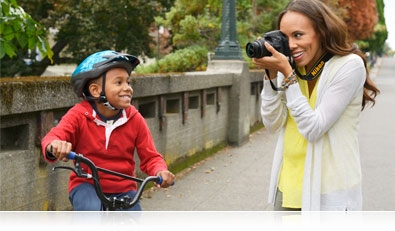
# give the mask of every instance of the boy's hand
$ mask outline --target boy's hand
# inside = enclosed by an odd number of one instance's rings
[[[66,156],[69,154],[72,148],[72,144],[70,142],[58,140],[53,140],[47,147],[47,152],[49,152],[57,159],[66,162],[69,160]]]
[[[175,175],[169,171],[167,170],[161,170],[155,175],[157,176],[161,176],[163,180],[162,184],[160,185],[157,184],[157,187],[166,188],[173,185],[173,184],[175,180]]]

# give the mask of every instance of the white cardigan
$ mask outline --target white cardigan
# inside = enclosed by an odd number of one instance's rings
[[[366,77],[363,61],[360,57],[354,54],[344,56],[334,56],[326,63],[317,86],[317,98],[315,108],[311,108],[306,98],[301,92],[299,84],[292,85],[284,92],[273,91],[268,80],[264,80],[264,87],[261,94],[262,101],[261,110],[262,119],[265,126],[270,132],[280,132],[274,155],[269,192],[269,203],[274,203],[282,163],[285,125],[287,120],[288,109],[294,118],[300,132],[308,141],[304,171],[304,176],[302,202],[302,210],[362,210],[361,170],[358,137],[359,123],[363,94],[363,87]],[[278,72],[277,84],[283,80],[284,76]]]

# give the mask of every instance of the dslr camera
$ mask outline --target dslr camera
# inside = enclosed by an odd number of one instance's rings
[[[257,40],[253,42],[248,42],[246,46],[246,52],[249,58],[260,58],[266,56],[271,56],[272,54],[268,51],[264,45],[265,40],[267,42],[279,52],[283,54],[288,57],[290,56],[290,51],[287,37],[280,31],[278,30],[274,30],[276,31],[271,31],[264,34],[262,38]]]

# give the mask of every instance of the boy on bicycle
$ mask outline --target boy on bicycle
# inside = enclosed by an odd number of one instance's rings
[[[82,101],[74,106],[63,116],[58,125],[50,130],[42,140],[42,149],[45,160],[52,163],[58,160],[68,162],[67,155],[72,151],[82,154],[98,166],[135,177],[135,164],[134,153],[136,149],[140,162],[140,168],[145,174],[161,176],[163,181],[160,187],[166,188],[172,184],[175,178],[174,174],[168,171],[167,165],[162,156],[155,148],[152,136],[144,118],[131,103],[133,92],[130,82],[130,75],[133,69],[139,64],[139,60],[134,56],[107,50],[92,54],[80,63],[72,75],[71,83],[77,96],[82,97]],[[70,175],[68,189],[70,201],[75,211],[95,211],[102,209],[101,202],[96,193],[91,179],[79,178],[73,171]],[[121,197],[128,195],[131,199],[135,194],[137,186],[136,182],[109,174],[101,173],[100,180],[103,191],[109,197]],[[142,210],[138,202],[131,210]]]

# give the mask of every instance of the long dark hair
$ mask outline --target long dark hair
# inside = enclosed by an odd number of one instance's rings
[[[285,13],[289,11],[301,13],[310,19],[316,32],[318,33],[321,39],[323,49],[331,54],[343,56],[354,53],[360,56],[364,63],[366,71],[366,79],[364,85],[364,89],[362,105],[362,110],[364,109],[367,103],[372,103],[372,107],[375,103],[375,98],[380,92],[373,82],[370,78],[365,55],[358,47],[349,40],[347,26],[343,20],[339,17],[327,6],[323,2],[316,0],[292,0],[280,14],[279,14],[277,27],[280,28],[280,22]]]

